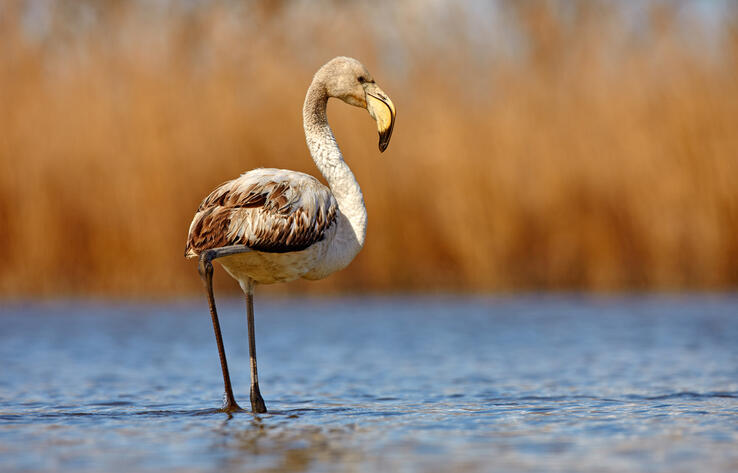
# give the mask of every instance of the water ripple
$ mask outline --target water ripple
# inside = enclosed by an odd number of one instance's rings
[[[209,320],[201,304],[186,306],[74,307],[44,311],[28,306],[3,312],[0,351],[0,471],[18,471],[184,471],[188,472],[389,471],[418,472],[466,471],[657,472],[733,472],[738,464],[738,361],[738,299],[665,301],[632,299],[589,302],[581,299],[437,300],[389,299],[365,300],[261,302],[257,310],[261,385],[270,413],[256,416],[246,411],[229,414],[220,411],[222,383]],[[221,316],[237,400],[248,406],[248,355],[241,303],[222,303]]]

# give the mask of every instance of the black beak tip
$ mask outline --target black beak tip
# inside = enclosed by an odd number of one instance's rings
[[[391,130],[388,132],[380,133],[379,136],[379,141],[378,145],[380,152],[384,152],[387,148],[389,144],[391,135]]]

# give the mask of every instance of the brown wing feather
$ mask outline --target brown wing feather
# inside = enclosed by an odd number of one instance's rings
[[[259,169],[248,173],[219,187],[203,200],[191,224],[185,252],[186,257],[194,257],[206,249],[239,244],[243,244],[257,251],[282,253],[303,250],[324,238],[326,232],[335,221],[338,207],[331,191],[311,176],[296,172],[266,169]]]

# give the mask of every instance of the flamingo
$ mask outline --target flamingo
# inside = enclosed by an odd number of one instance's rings
[[[198,270],[205,286],[224,380],[225,396],[223,411],[230,413],[242,410],[234,398],[212,289],[213,261],[217,260],[229,275],[237,280],[246,297],[251,379],[250,397],[252,413],[266,413],[267,409],[259,389],[256,355],[253,298],[255,285],[292,281],[297,279],[318,280],[346,267],[363,247],[366,235],[367,213],[359,184],[344,159],[327,120],[326,107],[329,98],[334,97],[354,106],[366,108],[377,124],[380,152],[384,152],[389,143],[396,116],[394,104],[375,82],[368,70],[356,58],[336,57],[321,67],[314,76],[305,98],[303,109],[303,125],[308,149],[317,167],[327,182],[328,188],[310,175],[290,170],[261,168],[252,170],[219,186],[202,201],[189,227],[185,256],[189,258],[199,258]]]

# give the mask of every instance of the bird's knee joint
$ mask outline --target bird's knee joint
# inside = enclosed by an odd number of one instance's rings
[[[213,272],[212,259],[212,255],[213,256],[211,251],[206,251],[208,252],[203,253],[200,259],[198,266],[198,271],[201,277],[205,278],[207,276],[211,276]]]

